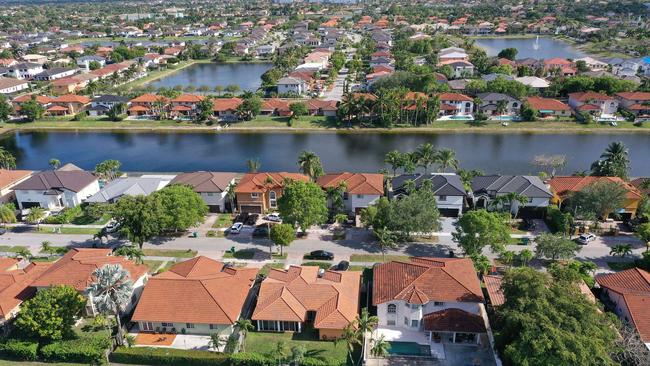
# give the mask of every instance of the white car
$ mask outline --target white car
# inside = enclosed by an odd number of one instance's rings
[[[239,234],[241,230],[243,227],[243,223],[239,222],[237,222],[232,225],[229,230],[229,234]]]
[[[587,233],[585,234],[581,234],[576,240],[579,244],[586,245],[591,241],[594,241],[596,238],[595,234]]]
[[[276,222],[280,222],[282,221],[279,215],[279,213],[271,213],[263,218],[269,221]]]

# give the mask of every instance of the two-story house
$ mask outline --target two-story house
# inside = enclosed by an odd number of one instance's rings
[[[40,64],[24,62],[25,63],[18,63],[8,67],[7,74],[15,78],[20,80],[25,79],[31,79],[35,76],[43,72],[43,66]]]
[[[121,104],[125,106],[125,110],[122,112],[126,112],[126,106],[128,106],[129,98],[117,95],[100,95],[91,100],[91,104],[88,110],[89,115],[94,116],[99,116],[104,115],[111,109],[117,105]]]
[[[51,104],[46,111],[48,114],[55,115],[60,115],[75,114],[84,111],[91,101],[91,99],[85,96],[72,94],[65,94],[67,95],[62,95],[51,100]]]
[[[169,102],[169,99],[163,96],[159,96],[154,94],[143,94],[135,98],[130,100],[130,106],[127,113],[131,116],[155,116],[167,110],[167,106]]]
[[[483,303],[484,299],[480,283],[470,258],[436,258],[414,257],[409,261],[394,261],[376,265],[373,270],[373,305],[377,306],[378,325],[375,336],[384,336],[385,340],[395,342],[404,341],[415,342],[430,349],[430,356],[436,357],[444,354],[444,344],[448,343],[472,345],[487,343],[487,320]]]
[[[467,194],[462,182],[457,174],[449,173],[435,173],[427,174],[416,173],[412,174],[402,174],[392,179],[388,188],[388,195],[390,199],[399,199],[400,197],[408,195],[409,186],[415,189],[420,189],[426,180],[431,181],[431,188],[435,196],[437,207],[441,214],[445,216],[456,217],[461,215],[467,199]]]
[[[75,207],[81,203],[86,199],[99,191],[99,184],[97,178],[89,172],[81,170],[64,171],[60,170],[52,170],[36,173],[29,178],[14,186],[14,190],[19,209],[26,209],[34,207],[40,207],[49,210],[58,210],[69,207]]]
[[[616,97],[620,103],[621,107],[635,115],[635,120],[638,121],[650,120],[650,92],[622,92],[616,94]]]
[[[474,107],[473,99],[465,95],[457,93],[442,93],[438,95],[440,103],[440,115],[454,115],[471,116],[473,111]]]
[[[586,112],[594,115],[599,118],[613,118],[617,111],[619,104],[616,98],[602,93],[592,92],[582,92],[578,93],[570,93],[568,103],[577,113],[582,112]]]
[[[273,173],[248,173],[243,176],[238,183],[235,189],[237,200],[237,207],[240,212],[256,213],[260,214],[272,210],[277,209],[277,200],[281,197],[286,180],[294,180],[306,182],[310,180],[308,176],[297,173],[275,172]]]
[[[522,102],[517,99],[505,94],[499,93],[481,93],[476,96],[481,102],[479,106],[476,106],[483,114],[489,116],[506,115],[515,116],[519,114]]]
[[[181,116],[191,116],[197,113],[198,108],[198,104],[205,98],[201,95],[187,94],[183,94],[171,100],[171,111],[175,114]]]
[[[326,174],[318,178],[316,183],[326,190],[331,189],[336,189],[341,187],[343,191],[343,202],[347,213],[352,214],[359,214],[361,209],[366,208],[374,203],[384,194],[383,179],[383,174],[363,173],[354,173],[345,172],[341,173],[332,173]],[[332,208],[332,201],[328,199],[328,205]]]
[[[224,212],[231,211],[233,202],[230,202],[227,198],[228,190],[230,186],[235,184],[236,174],[225,172],[194,172],[190,173],[182,173],[176,176],[169,184],[181,184],[191,186],[195,192],[199,194],[206,204],[211,212]]]
[[[308,87],[305,81],[299,78],[293,77],[283,77],[277,81],[278,94],[282,94],[291,93],[299,95],[305,94],[308,90]]]

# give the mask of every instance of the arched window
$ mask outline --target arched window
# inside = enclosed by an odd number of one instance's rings
[[[389,304],[387,308],[387,312],[390,314],[395,314],[396,312],[396,308],[397,308],[395,304]]]

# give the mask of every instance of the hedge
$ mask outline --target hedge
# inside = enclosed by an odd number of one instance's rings
[[[3,358],[26,361],[34,361],[37,359],[37,355],[38,343],[36,342],[16,340],[17,339],[8,339],[6,342],[0,343],[0,355]]]
[[[230,355],[231,365],[236,366],[272,366],[276,364],[275,360],[261,354],[255,353],[238,353]]]
[[[40,354],[42,359],[49,362],[67,362],[91,364],[102,363],[105,361],[105,352],[111,345],[110,339],[105,336],[94,336],[76,339],[54,342],[41,347]]]
[[[222,366],[231,365],[228,359],[228,355],[206,351],[173,349],[169,348],[137,347],[118,347],[109,357],[110,361],[115,363],[132,364],[162,366],[173,366],[177,365],[194,366]]]
[[[302,366],[344,366],[348,363],[347,362],[343,362],[329,358],[319,359],[306,357],[300,364]]]

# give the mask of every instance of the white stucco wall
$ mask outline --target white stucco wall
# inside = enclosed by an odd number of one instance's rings
[[[349,194],[347,202],[345,201],[348,212],[354,213],[357,208],[365,208],[376,202],[380,197],[379,195],[363,195]]]
[[[453,209],[462,210],[464,202],[464,197],[462,196],[446,196],[444,201],[440,201],[440,196],[435,196],[436,201],[437,205],[438,208],[447,209]]]
[[[390,319],[395,321],[394,326],[415,330],[420,328],[422,317],[427,314],[451,308],[457,308],[472,313],[480,315],[480,310],[479,303],[469,302],[444,302],[440,305],[435,305],[433,301],[426,304],[415,309],[410,308],[404,300],[395,300],[377,305],[377,314],[379,318],[379,325],[388,327]],[[396,314],[389,314],[387,309],[389,304],[396,304]],[[411,327],[411,320],[418,320],[418,327]],[[406,317],[408,320],[408,326],[404,322]]]
[[[208,206],[219,206],[222,212],[225,210],[226,192],[216,193],[218,192],[201,192],[200,195],[201,197]]]
[[[233,326],[229,324],[213,324],[213,329],[210,329],[210,324],[193,323],[194,328],[188,328],[186,323],[172,323],[178,334],[182,334],[182,329],[185,329],[185,334],[206,335],[210,335],[215,333],[219,333],[224,336],[229,335],[233,333]],[[163,327],[162,322],[151,322],[154,330],[158,329],[166,328],[167,333],[173,328],[169,326]],[[145,322],[138,322],[139,328],[141,331],[146,329],[144,323]]]

